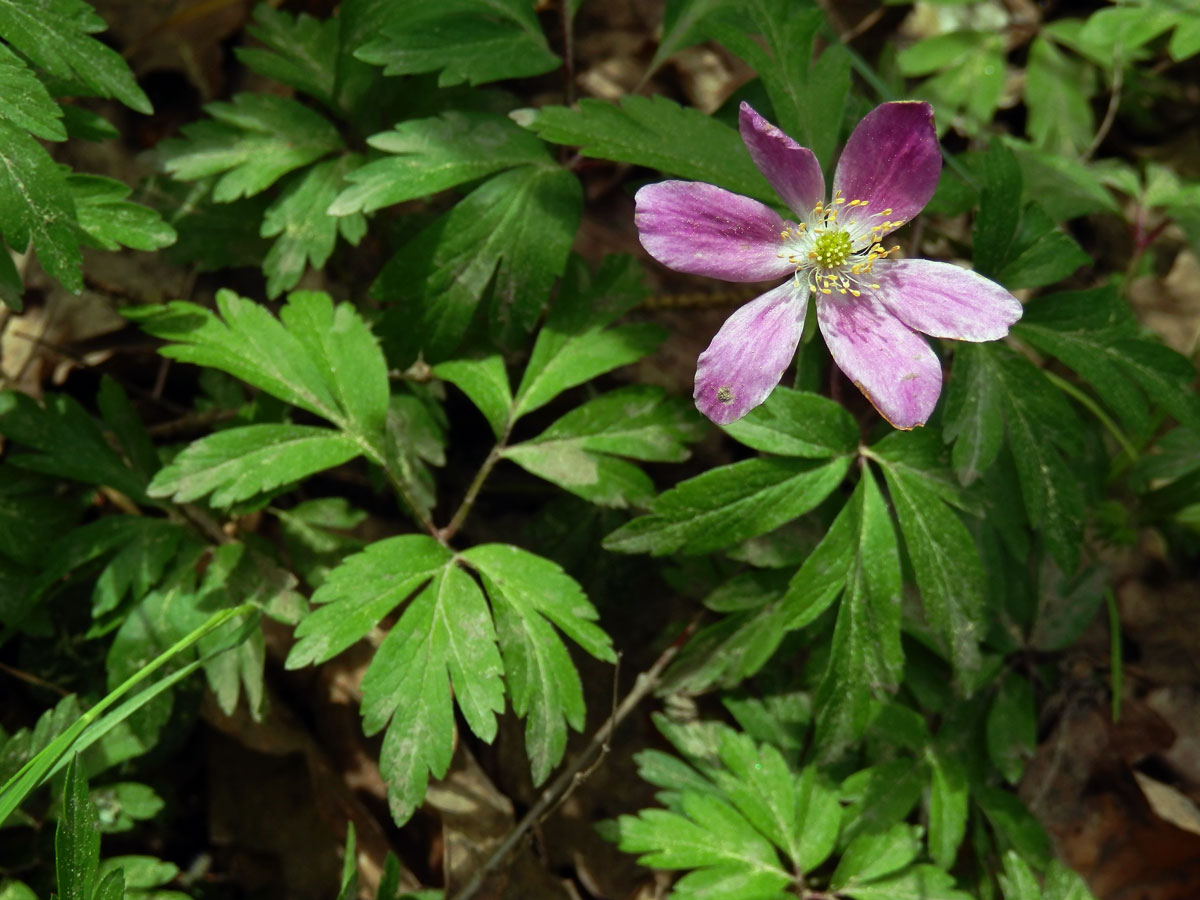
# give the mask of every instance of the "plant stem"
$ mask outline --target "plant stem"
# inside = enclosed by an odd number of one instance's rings
[[[495,466],[501,458],[511,431],[511,420],[506,426],[498,441],[478,469],[463,498],[448,524],[443,528],[436,531],[435,536],[443,543],[448,543],[461,528],[470,512],[486,480]]]
[[[606,750],[616,727],[658,686],[663,672],[679,651],[700,620],[696,616],[683,633],[664,650],[650,668],[638,676],[632,689],[598,730],[578,757],[543,790],[537,801],[514,827],[488,859],[453,896],[450,900],[468,900],[478,892],[488,875],[500,866],[527,832],[543,817],[584,781],[593,759]]]
[[[1136,460],[1138,456],[1138,451],[1111,417],[1087,394],[1065,379],[1043,368],[1042,373],[1058,388],[1072,397],[1088,409],[1112,435],[1130,460]]]

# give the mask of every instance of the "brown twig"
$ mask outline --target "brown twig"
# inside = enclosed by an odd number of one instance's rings
[[[679,651],[700,620],[698,615],[689,624],[681,636],[665,649],[651,667],[637,677],[634,686],[605,722],[597,731],[579,756],[543,790],[537,801],[513,828],[488,859],[450,900],[470,900],[482,886],[487,876],[498,868],[516,847],[527,832],[583,782],[593,759],[607,746],[617,726],[657,687],[663,672]]]

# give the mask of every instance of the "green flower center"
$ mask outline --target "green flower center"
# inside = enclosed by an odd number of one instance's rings
[[[852,254],[852,242],[849,233],[845,231],[827,231],[817,237],[813,245],[813,252],[816,263],[821,268],[830,269],[843,266]]]

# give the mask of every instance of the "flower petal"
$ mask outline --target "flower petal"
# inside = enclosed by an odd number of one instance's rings
[[[741,136],[754,163],[789,208],[804,222],[817,204],[825,199],[825,184],[820,165],[812,151],[802,146],[759,114],[745,101],[740,104],[739,124]]]
[[[678,181],[667,181],[642,187],[635,196],[636,205],[635,220],[642,245],[658,261],[674,270],[739,282],[761,281],[781,277],[794,271],[794,266],[780,257],[783,220],[770,208],[759,202],[705,183]]]
[[[925,423],[935,407],[941,389],[942,375],[939,361],[925,340],[892,315],[865,290],[859,299],[837,295],[820,295],[817,300],[818,322],[834,361],[894,427],[907,430]]]
[[[808,296],[808,285],[790,280],[744,305],[729,317],[698,360],[694,393],[697,408],[717,425],[725,425],[737,420],[762,403],[776,386],[793,358],[802,331]]]
[[[910,328],[935,337],[977,342],[994,340],[1004,337],[1012,324],[1022,316],[1023,308],[1019,301],[1001,285],[975,272],[948,263],[917,259],[905,260],[881,260],[875,263],[872,274],[879,286],[876,297],[889,312]]]
[[[927,102],[904,101],[881,104],[859,122],[850,137],[837,164],[834,181],[835,196],[838,190],[846,200],[865,200],[867,205],[855,211],[847,210],[847,219],[869,221],[868,217],[877,216],[873,224],[892,222],[895,226],[880,231],[880,237],[913,218],[926,204],[935,190],[941,170],[941,157],[933,120],[933,109]]]

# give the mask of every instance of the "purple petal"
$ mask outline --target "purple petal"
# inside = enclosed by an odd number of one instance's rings
[[[881,231],[880,237],[913,218],[926,204],[935,190],[941,170],[941,157],[933,120],[933,108],[925,102],[906,101],[883,103],[861,120],[851,135],[837,165],[833,188],[848,201],[867,201],[865,211],[858,212],[855,218],[877,224],[887,221],[896,224]]]
[[[844,297],[840,295],[820,295],[817,300],[818,322],[834,361],[894,427],[907,430],[924,424],[933,411],[940,393],[942,378],[940,363],[925,340],[892,315],[865,290],[860,298]]]
[[[746,101],[740,104],[739,126],[742,138],[753,161],[788,207],[803,221],[825,197],[825,182],[819,163],[811,150],[803,147],[760,115]]]
[[[795,267],[779,256],[784,222],[773,210],[759,202],[705,183],[677,181],[667,181],[642,187],[635,196],[636,205],[635,220],[642,245],[658,261],[674,270],[739,282],[751,282],[778,278],[792,273]]]
[[[937,337],[976,342],[996,340],[1005,336],[1010,326],[1020,318],[1023,310],[1020,303],[1011,293],[995,282],[975,272],[948,263],[917,259],[905,260],[881,260],[876,262],[872,273],[879,286],[876,297],[892,315],[914,330]]]
[[[717,425],[725,425],[737,420],[762,403],[776,386],[793,358],[802,330],[808,295],[807,284],[790,280],[744,305],[729,317],[698,360],[694,393],[697,408]]]

